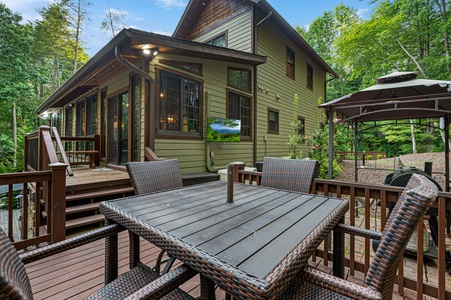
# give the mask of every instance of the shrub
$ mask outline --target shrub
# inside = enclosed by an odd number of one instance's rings
[[[371,155],[367,155],[367,160],[372,160],[373,158],[373,156]]]
[[[382,154],[378,154],[377,157],[377,159],[382,159],[383,155]]]

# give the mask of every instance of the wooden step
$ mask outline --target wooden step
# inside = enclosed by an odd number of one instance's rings
[[[88,199],[105,196],[113,195],[117,194],[132,193],[134,192],[133,187],[128,187],[118,188],[116,189],[114,188],[106,190],[102,190],[88,193],[82,193],[78,194],[66,195],[66,201],[75,201],[79,200]]]
[[[73,214],[81,212],[96,210],[99,208],[99,203],[97,202],[93,203],[92,203],[80,205],[69,207],[66,208],[66,215],[71,214]]]
[[[100,214],[96,214],[98,215],[89,216],[66,221],[66,229],[72,229],[78,227],[101,222],[105,220],[105,219],[104,215]]]

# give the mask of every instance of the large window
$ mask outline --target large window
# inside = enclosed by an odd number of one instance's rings
[[[201,132],[201,86],[200,82],[174,74],[163,71],[160,71],[159,80],[159,124],[160,134],[183,133],[187,135],[192,135],[199,136]]]
[[[286,47],[286,76],[294,80],[295,78],[295,52],[288,47]]]
[[[241,138],[243,139],[249,138],[250,140],[251,134],[251,98],[245,95],[240,94],[230,91],[229,90],[227,101],[227,117],[231,119],[237,119],[241,120]]]
[[[60,111],[53,113],[51,116],[51,126],[56,128],[59,134],[61,135],[61,111]]]
[[[232,68],[228,67],[228,76],[227,81],[229,86],[248,92],[252,91],[251,90],[251,71],[246,69]]]
[[[268,133],[273,133],[278,134],[279,132],[279,111],[271,108],[268,108]]]
[[[133,149],[132,158],[133,161],[139,161],[139,149],[140,127],[140,103],[141,79],[139,75],[135,75],[131,77],[132,95],[132,106],[134,118],[131,118],[132,124],[132,131],[133,141],[132,145]]]
[[[307,64],[307,88],[311,90],[313,90],[313,67],[311,65]]]
[[[85,101],[83,100],[76,103],[76,136],[83,137],[81,136],[85,136]]]
[[[206,44],[215,45],[213,46],[227,47],[227,33],[225,32],[205,42]]]
[[[73,130],[72,131],[73,113],[73,108],[71,103],[70,105],[66,107],[65,112],[65,136],[72,136]]]
[[[97,130],[96,131],[97,121],[97,95],[92,95],[86,99],[86,132],[87,136],[96,134]]]

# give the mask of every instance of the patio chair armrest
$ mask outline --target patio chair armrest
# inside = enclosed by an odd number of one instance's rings
[[[353,299],[382,299],[382,294],[367,287],[359,285],[353,283],[326,273],[308,265],[300,274],[302,279],[322,288],[330,290],[334,292]]]
[[[129,296],[125,298],[126,300],[145,299],[159,299],[169,293],[175,290],[179,286],[195,276],[198,273],[192,269],[188,266],[182,265],[156,279],[149,284],[138,290]],[[194,299],[192,297],[180,290],[179,289],[179,293],[183,293],[186,299]]]
[[[91,242],[107,237],[118,234],[121,231],[125,230],[125,228],[118,224],[111,224],[113,225],[108,225],[96,230],[94,230],[84,234],[76,236],[72,238],[43,247],[20,255],[21,260],[25,264],[56,254]]]
[[[353,226],[345,224],[337,224],[334,228],[333,230],[339,232],[355,235],[376,240],[380,240],[382,236],[382,233],[376,231],[360,228]]]

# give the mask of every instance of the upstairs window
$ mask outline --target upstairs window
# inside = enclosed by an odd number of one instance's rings
[[[295,78],[295,52],[288,47],[286,47],[286,76],[294,80]]]
[[[202,76],[203,70],[203,65],[199,63],[185,62],[178,61],[164,60],[160,59],[159,62],[163,64],[171,66],[197,75]]]
[[[248,96],[229,91],[227,101],[227,117],[231,119],[236,119],[241,121],[241,127],[240,134],[242,139],[251,139],[251,98]]]
[[[307,64],[307,88],[311,90],[313,90],[313,67],[311,65]]]
[[[209,40],[205,41],[205,44],[207,44],[222,47],[227,47],[227,35],[225,32]]]
[[[197,81],[164,71],[159,71],[159,125],[160,133],[183,133],[198,136],[201,132],[201,84]]]
[[[272,133],[277,134],[279,133],[279,111],[274,109],[268,108],[268,133]]]
[[[251,71],[246,69],[233,68],[229,67],[228,70],[228,76],[227,80],[228,86],[242,90],[247,92],[251,92]]]

